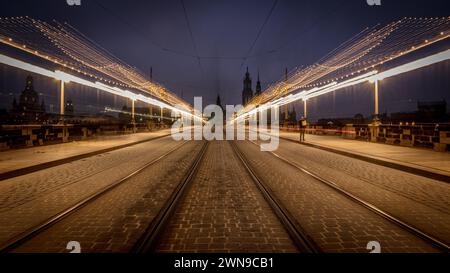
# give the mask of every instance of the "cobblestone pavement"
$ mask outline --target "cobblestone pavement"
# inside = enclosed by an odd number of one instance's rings
[[[229,143],[225,141],[211,142],[196,176],[173,216],[166,231],[162,237],[158,248],[158,252],[296,252],[297,250],[289,236],[241,163],[234,153]]]
[[[237,144],[261,178],[271,190],[276,197],[296,219],[301,226],[324,252],[368,252],[366,246],[369,241],[378,241],[381,245],[381,252],[433,252],[437,251],[427,243],[342,195],[334,190],[276,158],[268,153],[260,152],[259,147],[247,141],[239,141]]]
[[[152,139],[153,138],[165,135],[170,134],[170,128],[157,131],[132,134],[105,136],[98,136],[93,139],[88,140],[76,141],[65,143],[32,147],[24,149],[13,149],[0,152],[0,174],[11,171],[54,161],[68,158],[115,147]]]
[[[68,252],[65,247],[69,241],[80,241],[82,252],[128,252],[133,246],[162,207],[189,168],[195,156],[200,150],[203,143],[198,141],[192,141],[183,146],[178,150],[164,158],[122,184],[53,226],[19,247],[14,252]]]
[[[62,165],[54,167],[30,174],[2,181],[0,185],[0,243],[50,217],[87,196],[123,177],[180,144],[168,137],[137,145]]]
[[[306,141],[307,143],[324,147],[356,154],[395,163],[429,171],[448,176],[450,175],[450,153],[433,151],[432,149],[419,148],[415,147],[409,147],[356,140],[347,139],[340,136],[306,134]],[[282,130],[280,132],[280,137],[282,137],[298,141],[299,139],[299,132],[289,132]]]
[[[386,211],[400,219],[445,242],[450,245],[450,184],[374,164],[325,151],[293,143],[289,141],[281,140],[281,144],[275,153],[285,157],[328,180],[332,181],[341,187],[364,200]]]

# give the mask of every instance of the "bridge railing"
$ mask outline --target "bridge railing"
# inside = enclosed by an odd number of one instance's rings
[[[87,123],[83,124],[49,124],[41,125],[37,124],[11,125],[0,125],[0,151],[9,149],[45,145],[90,139],[96,136],[115,135],[128,134],[138,132],[146,132],[168,127],[167,125],[161,124],[148,124],[144,123],[128,124],[106,124]]]
[[[411,147],[420,147],[433,149],[437,151],[450,151],[450,123],[439,123],[437,124],[346,124],[345,126],[321,125],[309,125],[305,132],[308,134],[330,136],[341,136],[342,138],[359,140]],[[300,130],[298,125],[292,125],[288,126],[282,126],[280,130],[296,132]]]

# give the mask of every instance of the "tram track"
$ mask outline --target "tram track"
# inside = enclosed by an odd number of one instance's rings
[[[327,179],[303,166],[301,166],[295,162],[274,152],[269,151],[268,153],[273,157],[293,167],[303,174],[308,176],[332,189],[336,192],[357,204],[380,216],[384,219],[394,224],[400,228],[428,243],[438,250],[444,252],[450,252],[450,246],[445,242],[427,233],[412,225],[405,222],[386,211],[359,197],[351,193],[340,186],[336,183]],[[259,147],[258,143],[249,140],[249,142]]]
[[[37,236],[44,231],[50,228],[67,217],[80,210],[87,205],[92,203],[114,189],[130,180],[151,166],[159,162],[179,149],[188,142],[183,142],[173,148],[130,173],[122,178],[118,179],[99,190],[81,199],[72,205],[51,216],[37,224],[14,236],[0,244],[0,252],[10,252]]]

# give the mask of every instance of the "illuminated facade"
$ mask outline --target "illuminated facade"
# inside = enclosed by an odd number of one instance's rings
[[[14,99],[12,107],[11,116],[16,123],[41,123],[45,118],[45,105],[43,100],[39,104],[39,95],[34,89],[32,76],[28,76],[26,79],[26,85],[20,96],[19,103]]]

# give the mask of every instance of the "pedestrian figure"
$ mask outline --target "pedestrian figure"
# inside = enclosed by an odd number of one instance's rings
[[[307,122],[305,118],[303,116],[299,121],[300,137],[300,142],[304,142],[305,140],[305,135],[307,124]]]

